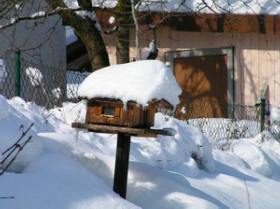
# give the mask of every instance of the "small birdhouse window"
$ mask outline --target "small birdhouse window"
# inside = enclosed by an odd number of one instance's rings
[[[115,116],[115,107],[106,107],[106,106],[102,108],[102,114],[106,116],[113,117]]]

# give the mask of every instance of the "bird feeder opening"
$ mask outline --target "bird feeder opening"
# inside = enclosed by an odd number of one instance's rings
[[[108,117],[113,117],[117,116],[115,113],[115,108],[113,107],[108,107],[104,106],[106,107],[102,107],[102,113],[101,114]]]

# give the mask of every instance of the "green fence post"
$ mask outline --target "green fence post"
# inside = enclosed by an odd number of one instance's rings
[[[265,127],[265,114],[266,114],[265,110],[266,102],[265,98],[261,98],[260,105],[260,130],[261,132],[264,131]]]
[[[15,55],[16,67],[15,65],[16,75],[15,85],[16,89],[16,96],[20,96],[21,88],[21,71],[20,73],[21,67],[21,52],[19,51],[17,51]]]

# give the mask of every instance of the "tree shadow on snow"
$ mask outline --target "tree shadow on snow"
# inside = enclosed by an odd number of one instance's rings
[[[227,165],[217,161],[215,161],[215,164],[216,170],[212,173],[205,172],[207,178],[215,177],[218,175],[222,174],[234,177],[241,180],[246,181],[250,181],[254,182],[258,181],[258,179],[249,175],[246,174],[240,171],[233,167],[231,167]],[[205,177],[205,175],[200,175],[201,178]]]
[[[229,209],[229,207],[214,197],[192,186],[184,176],[179,173],[165,171],[143,163],[135,162],[130,163],[130,176],[128,184],[128,200],[142,207],[147,209],[151,208],[172,209],[184,209],[195,205],[203,207],[208,204],[217,206],[217,208],[224,209]]]

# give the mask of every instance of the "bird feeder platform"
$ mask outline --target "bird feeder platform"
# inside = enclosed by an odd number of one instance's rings
[[[158,129],[142,128],[138,128],[124,127],[108,125],[91,124],[85,123],[78,123],[76,122],[71,124],[73,128],[86,129],[91,132],[104,133],[116,134],[121,133],[137,137],[155,137],[158,135],[170,136],[174,136],[175,134],[173,129],[165,128],[167,129]]]

